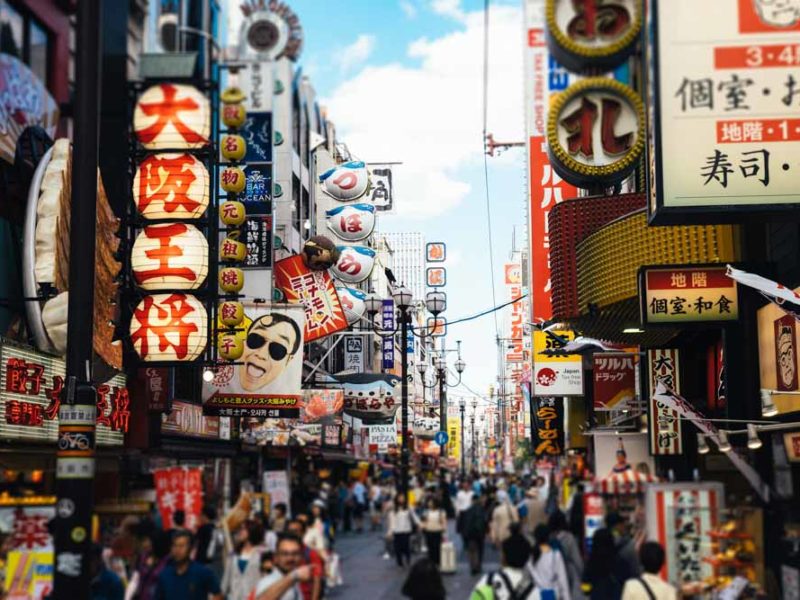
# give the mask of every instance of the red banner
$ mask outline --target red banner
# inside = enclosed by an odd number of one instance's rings
[[[305,322],[304,341],[309,342],[327,336],[344,329],[348,326],[345,314],[334,286],[332,278],[327,271],[311,271],[304,263],[300,254],[275,262],[274,273],[275,285],[285,294],[287,303],[302,304],[305,311]]]
[[[181,510],[185,513],[185,527],[193,531],[197,529],[203,504],[202,479],[202,468],[171,467],[163,469],[156,469],[153,473],[156,495],[156,501],[162,521],[162,527],[167,531],[175,526],[173,518],[176,511]]]

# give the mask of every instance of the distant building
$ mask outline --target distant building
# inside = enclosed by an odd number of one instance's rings
[[[384,240],[392,255],[392,271],[398,283],[402,283],[412,291],[414,299],[418,301],[424,300],[426,291],[425,284],[425,238],[420,232],[393,232],[379,234],[378,238]]]

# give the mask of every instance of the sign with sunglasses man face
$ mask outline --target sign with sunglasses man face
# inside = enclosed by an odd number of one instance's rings
[[[301,386],[303,343],[304,314],[302,307],[288,306],[280,308],[264,308],[245,310],[252,321],[246,332],[244,352],[236,364],[219,367],[213,381],[204,385],[204,413],[225,416],[242,416],[276,418],[299,418],[302,398]]]

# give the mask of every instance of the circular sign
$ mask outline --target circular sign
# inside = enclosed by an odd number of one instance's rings
[[[434,439],[435,443],[440,446],[444,446],[448,443],[449,439],[448,432],[440,430],[435,434]]]
[[[353,201],[366,194],[369,187],[369,173],[365,163],[361,161],[351,161],[339,165],[326,171],[319,176],[322,191],[336,200],[343,202]]]
[[[582,80],[572,85],[556,98],[551,107],[547,127],[548,152],[552,166],[563,179],[580,188],[609,187],[622,181],[636,168],[643,154],[646,140],[644,107],[641,98],[630,88],[614,80],[597,77]]]
[[[326,212],[327,226],[337,237],[346,241],[360,241],[370,236],[374,229],[375,223],[375,209],[373,205],[364,203],[356,203],[336,207]]]
[[[135,281],[141,288],[150,291],[166,289],[181,290],[198,289],[204,282],[208,273],[208,243],[203,233],[194,226],[181,223],[167,223],[147,226],[140,232],[133,245],[131,253],[132,274]]]
[[[72,541],[78,544],[82,542],[86,539],[87,532],[85,528],[79,526],[72,529],[70,538],[71,537]]]
[[[209,204],[209,174],[204,164],[191,154],[185,153],[158,153],[147,156],[137,167],[132,188],[134,201],[139,212],[145,219],[196,219],[202,216]]]
[[[167,83],[152,85],[141,95],[135,106],[133,121],[136,137],[146,150],[200,148],[209,144],[211,123],[211,113],[209,100],[200,90],[188,85]]]
[[[376,253],[373,249],[365,246],[336,246],[340,253],[337,263],[332,266],[330,270],[335,277],[341,281],[350,284],[359,283],[369,278],[374,266]]]
[[[547,42],[549,51],[557,61],[569,70],[579,72],[590,70],[610,70],[620,65],[633,51],[642,32],[642,13],[639,0],[586,0],[582,2],[571,0],[547,0],[546,5]]]
[[[201,302],[192,295],[172,293],[145,296],[133,311],[130,327],[130,339],[135,351],[143,361],[192,361],[201,355],[206,348],[208,320],[207,311]]]

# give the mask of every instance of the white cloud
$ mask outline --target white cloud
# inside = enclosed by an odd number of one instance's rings
[[[397,207],[403,216],[424,218],[441,214],[458,206],[470,192],[470,185],[462,179],[468,169],[482,169],[482,114],[483,12],[465,13],[463,24],[455,31],[434,39],[419,39],[408,46],[408,56],[419,61],[417,67],[394,63],[367,67],[336,88],[324,102],[341,138],[355,155],[366,161],[388,160],[404,162],[394,169],[397,186]],[[494,6],[490,18],[490,77],[489,128],[497,139],[524,140],[522,45],[521,10],[515,6]]]
[[[402,11],[407,18],[412,19],[416,17],[418,12],[416,6],[409,0],[400,0],[400,7]]]
[[[431,9],[436,13],[440,15],[445,16],[461,21],[465,19],[465,14],[461,7],[461,0],[432,0],[431,5]]]
[[[343,72],[349,71],[355,67],[361,66],[371,55],[375,47],[376,39],[374,35],[368,34],[360,34],[355,41],[351,44],[338,51],[334,57],[335,61]]]

